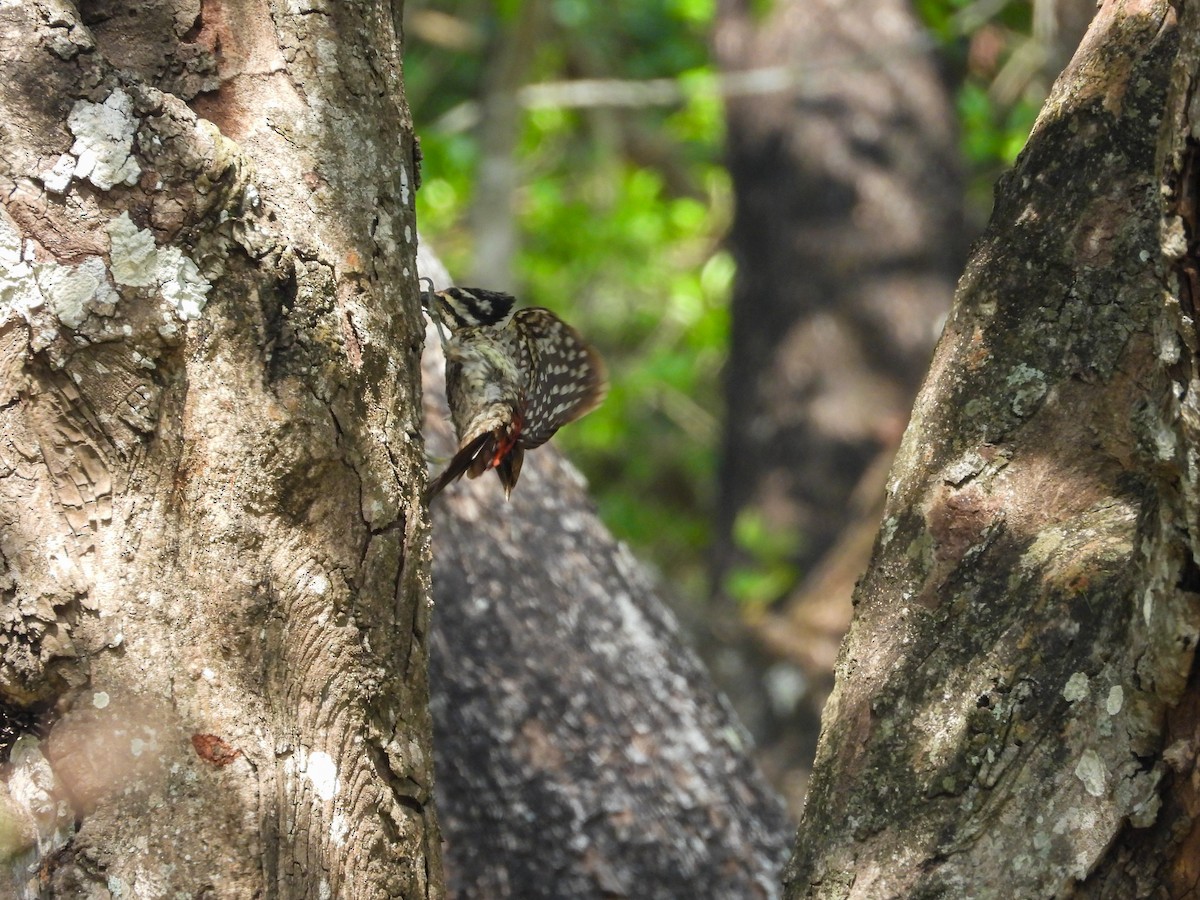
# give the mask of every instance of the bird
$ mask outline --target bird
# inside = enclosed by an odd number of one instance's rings
[[[452,287],[437,291],[428,278],[429,287],[421,295],[421,303],[437,328],[445,357],[446,393],[459,447],[444,470],[428,486],[424,494],[427,504],[448,485],[465,475],[472,479],[494,468],[508,500],[519,479],[525,452],[546,442],[558,429],[592,411],[603,401],[608,389],[606,369],[600,354],[573,328],[551,311],[541,307],[514,308],[517,300],[510,294],[478,288]]]

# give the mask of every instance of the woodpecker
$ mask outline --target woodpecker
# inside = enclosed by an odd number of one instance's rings
[[[547,309],[535,307],[514,309],[515,298],[508,294],[484,289],[453,287],[435,292],[431,285],[422,295],[422,304],[437,327],[445,356],[447,397],[459,448],[443,472],[426,488],[426,502],[464,474],[473,479],[489,469],[496,471],[507,499],[518,481],[525,451],[542,445],[562,426],[579,418],[598,406],[608,391],[604,364],[598,353],[575,330]]]

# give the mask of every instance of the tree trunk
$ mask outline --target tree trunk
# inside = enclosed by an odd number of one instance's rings
[[[523,0],[514,16],[497,16],[496,31],[486,52],[490,60],[485,70],[479,103],[480,119],[476,128],[476,141],[480,155],[472,190],[469,220],[472,249],[471,283],[506,291],[515,289],[514,260],[520,246],[516,199],[520,183],[520,165],[516,153],[524,122],[524,113],[517,95],[526,81],[544,32],[549,10],[545,0]]]
[[[432,812],[425,638],[429,613],[427,529],[419,500],[424,468],[418,382],[422,327],[415,287],[412,140],[400,79],[399,5],[166,0],[154,3],[36,1],[0,5],[0,54],[6,61],[0,92],[0,510],[0,688],[12,747],[0,818],[6,896],[440,897],[439,836]]]
[[[788,614],[764,617],[760,635],[747,637],[742,671],[729,671],[735,657],[724,652],[723,679],[760,739],[785,741],[792,766],[813,752],[821,707],[833,684],[829,665],[850,618],[850,588],[867,560],[856,533],[876,526],[886,467],[896,447],[963,262],[962,189],[952,105],[937,72],[927,39],[905,0],[776,2],[762,18],[749,0],[721,0],[714,40],[718,61],[729,72],[773,65],[787,69],[795,83],[787,90],[729,100],[727,154],[735,192],[735,214],[729,242],[738,264],[732,306],[732,342],[725,380],[726,406],[713,572],[716,597],[731,600],[730,575],[765,563],[738,538],[738,517],[759,521],[764,532],[793,540],[786,559],[800,578],[767,599],[795,606]],[[762,672],[782,656],[799,669],[807,692],[798,705],[771,689]]]
[[[1200,171],[1195,96],[1200,74],[1200,10],[1195,2],[1105,2],[1073,61],[1058,82],[1015,169],[1001,184],[991,225],[973,255],[890,478],[889,498],[871,566],[856,592],[856,617],[838,663],[838,686],[827,708],[813,782],[788,879],[790,897],[977,896],[1193,897],[1200,867],[1196,764],[1200,725],[1195,649],[1200,630],[1200,472],[1196,310],[1200,265],[1196,252]]]
[[[775,527],[786,527],[805,536],[796,560],[805,566],[820,557],[840,532],[847,516],[838,512],[870,460],[905,423],[911,397],[923,374],[961,262],[961,190],[952,110],[912,15],[902,0],[866,0],[852,5],[777,3],[767,20],[756,24],[742,0],[723,0],[715,41],[723,68],[735,70],[772,64],[794,69],[795,89],[729,101],[728,156],[736,190],[735,219],[729,241],[739,264],[733,303],[733,342],[727,380],[729,415],[721,481],[720,532],[728,544],[737,514],[752,505]]]
[[[445,838],[448,893],[461,898],[595,898],[776,897],[792,829],[752,761],[746,735],[678,634],[677,627],[638,562],[610,536],[596,517],[577,472],[549,445],[529,453],[510,503],[492,475],[450,486],[433,504],[435,616],[431,642],[431,689],[436,738],[437,802]],[[426,393],[430,447],[449,456],[454,446],[445,410],[440,353],[428,353]],[[443,286],[447,275],[422,248],[421,271]]]

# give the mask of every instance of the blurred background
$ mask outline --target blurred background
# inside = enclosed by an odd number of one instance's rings
[[[886,474],[972,241],[987,220],[994,181],[1018,155],[1049,86],[1070,58],[1095,9],[1084,0],[758,0],[407,0],[405,82],[425,161],[417,205],[422,240],[439,253],[458,283],[512,291],[526,304],[551,307],[596,344],[609,364],[611,391],[605,405],[555,438],[587,477],[602,518],[657,574],[714,675],[757,740],[764,768],[798,815],[855,580],[865,567],[878,525]]]

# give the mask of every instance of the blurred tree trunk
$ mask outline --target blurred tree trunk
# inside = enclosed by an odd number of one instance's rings
[[[757,520],[765,534],[794,536],[790,564],[820,587],[809,610],[783,628],[789,646],[819,645],[809,656],[787,654],[808,680],[809,702],[798,707],[799,723],[786,722],[788,700],[774,714],[756,668],[722,671],[759,736],[806,735],[811,755],[821,703],[831,684],[828,667],[849,618],[849,591],[865,556],[854,554],[854,528],[848,540],[853,559],[834,568],[850,576],[837,579],[812,571],[852,523],[862,519],[869,534],[877,522],[883,474],[901,433],[960,270],[965,244],[961,221],[962,192],[953,111],[923,33],[905,0],[778,1],[761,20],[750,0],[721,0],[715,35],[717,58],[727,72],[772,66],[788,68],[794,81],[791,89],[729,100],[727,154],[735,192],[735,217],[729,241],[737,264],[732,313],[732,343],[726,376],[727,407],[713,572],[715,593],[729,601],[731,576],[761,564],[753,546],[739,545],[740,526]],[[807,752],[791,747],[791,761]]]
[[[426,696],[429,546],[418,492],[424,479],[418,390],[421,320],[415,292],[412,139],[400,78],[399,4],[125,2],[0,4],[0,260],[0,683],[9,761],[0,798],[3,896],[426,897],[442,895],[437,827],[431,809],[430,727]]]
[[[1001,182],[990,228],[975,249],[889,481],[889,497],[871,565],[856,592],[856,617],[839,662],[789,882],[790,897],[1005,896],[1194,897],[1200,872],[1198,769],[1200,695],[1194,652],[1200,635],[1200,379],[1196,305],[1200,290],[1200,145],[1196,95],[1200,80],[1200,6],[1149,2],[1105,2],[1067,71],[1059,78],[1015,170]]]
[[[530,454],[510,503],[493,477],[457,483],[433,505],[435,614],[431,643],[431,690],[436,739],[437,803],[443,830],[449,894],[462,898],[589,898],[776,897],[793,830],[750,756],[746,735],[691,653],[641,567],[597,520],[577,472],[550,446]],[[426,353],[427,432],[433,452],[448,455],[453,446],[445,412],[440,352]],[[445,272],[422,246],[421,272],[448,284]]]
[[[470,283],[508,291],[516,289],[513,266],[519,247],[519,230],[516,215],[516,193],[521,179],[516,150],[525,116],[517,93],[525,83],[545,28],[548,11],[545,0],[523,0],[512,18],[502,16],[489,47],[489,62],[479,103],[480,117],[477,129],[480,156],[469,215],[472,244],[472,270]]]

